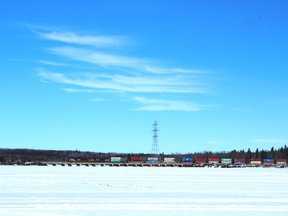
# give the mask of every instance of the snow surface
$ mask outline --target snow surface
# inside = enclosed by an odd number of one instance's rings
[[[237,168],[233,169],[213,168],[202,168],[124,167],[74,167],[0,166],[0,215],[34,216],[59,215],[95,215],[108,216],[113,215],[128,216],[161,215],[176,216],[207,215],[236,216],[240,215],[267,216],[288,215],[288,169],[262,168]]]

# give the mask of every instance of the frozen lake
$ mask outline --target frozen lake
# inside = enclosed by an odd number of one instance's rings
[[[177,168],[139,167],[71,167],[0,166],[0,215],[39,216],[51,215],[56,216],[61,215],[97,215],[106,216],[110,215],[131,216],[158,215],[179,216],[204,215],[239,216],[248,215],[275,216],[279,215],[283,216],[288,214],[288,169],[262,168],[244,168],[232,169],[210,168]]]

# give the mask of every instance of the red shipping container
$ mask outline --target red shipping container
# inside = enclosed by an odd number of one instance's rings
[[[131,161],[136,162],[142,161],[142,159],[138,156],[132,156],[131,159]]]
[[[206,163],[206,159],[204,158],[196,158],[195,161],[195,163],[200,164]]]
[[[276,163],[279,164],[286,164],[287,162],[287,160],[285,159],[276,159]]]
[[[211,164],[218,164],[219,162],[219,158],[208,158],[208,163]]]

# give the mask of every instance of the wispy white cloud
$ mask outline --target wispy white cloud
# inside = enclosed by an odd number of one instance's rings
[[[38,60],[38,62],[45,65],[56,66],[67,66],[67,64],[61,63],[55,61],[45,60]]]
[[[89,89],[82,89],[68,88],[62,88],[63,91],[73,93],[95,93],[95,90]]]
[[[124,42],[123,38],[119,37],[105,36],[85,35],[81,34],[77,34],[73,32],[63,31],[50,31],[46,32],[42,31],[43,32],[34,30],[39,36],[45,39],[57,41],[67,43],[77,44],[94,46],[99,47],[103,47],[119,45],[124,43]]]
[[[207,73],[205,71],[180,68],[153,66],[154,62],[150,60],[142,58],[138,58],[109,54],[93,50],[80,48],[70,47],[65,46],[63,47],[59,47],[47,48],[51,53],[70,59],[83,62],[94,64],[102,67],[125,68],[132,69],[139,72],[143,72],[155,74],[179,74],[194,75]]]
[[[131,77],[122,75],[118,75],[96,74],[89,73],[74,75],[66,75],[62,73],[51,73],[40,69],[38,75],[43,79],[47,81],[53,81],[58,83],[67,84],[88,88],[91,88],[101,90],[108,90],[124,92],[143,93],[202,93],[206,90],[200,87],[192,85],[194,84],[186,81],[181,77],[141,77]],[[72,92],[72,89],[68,88],[68,91]]]
[[[57,41],[59,45],[46,48],[50,54],[61,58],[70,64],[62,64],[52,60],[39,60],[38,62],[48,67],[55,66],[53,70],[58,66],[66,66],[64,74],[61,67],[58,73],[53,72],[49,69],[42,69],[38,71],[38,75],[44,80],[64,84],[62,90],[72,93],[97,93],[102,92],[114,94],[125,93],[125,95],[140,106],[135,110],[163,111],[161,110],[196,111],[206,109],[209,107],[186,101],[182,101],[166,100],[170,94],[183,94],[187,95],[192,94],[205,94],[209,93],[207,86],[203,82],[203,76],[207,75],[206,71],[198,70],[182,67],[169,66],[161,61],[144,58],[121,55],[112,52],[111,48],[115,45],[122,45],[128,42],[119,37],[103,36],[82,34],[66,31],[44,28],[37,28],[40,30],[34,31],[42,38],[48,40]],[[88,72],[75,72],[75,68],[71,67],[77,63],[77,68],[81,68],[82,71],[90,71]],[[152,92],[157,99],[148,99]],[[136,93],[146,97],[133,97]],[[109,48],[105,53],[103,48]],[[101,51],[97,48],[101,47]]]
[[[175,73],[192,74],[202,74],[206,73],[205,71],[201,70],[196,70],[180,68],[169,68],[152,66],[148,65],[147,67],[147,64],[144,68],[147,72],[163,74],[171,73]]]
[[[134,110],[158,111],[198,111],[203,110],[208,108],[201,105],[185,101],[166,100],[158,99],[152,99],[141,97],[135,97],[132,99],[140,104],[140,107]]]
[[[94,76],[92,80],[89,76],[85,75],[79,77],[75,75],[76,76],[68,76],[64,74],[60,73],[52,73],[41,70],[38,74],[41,78],[49,81],[53,81],[58,83],[67,84],[83,87],[88,88],[102,89],[111,90],[116,90],[120,91],[121,90],[121,86],[119,86],[116,84],[109,82],[109,80],[104,78],[104,79],[100,76]]]
[[[98,51],[80,48],[68,47],[53,47],[55,48],[51,48],[47,49],[52,53],[63,57],[65,57],[73,60],[85,62],[97,65],[104,67],[132,68],[141,71],[145,71],[146,66],[148,63],[146,60],[142,59],[116,55],[103,53]]]
[[[261,143],[270,143],[268,144],[273,143],[287,143],[288,141],[288,139],[270,139],[263,138],[259,139],[255,139],[251,140],[252,142]]]

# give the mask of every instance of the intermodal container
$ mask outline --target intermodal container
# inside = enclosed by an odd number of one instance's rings
[[[126,161],[127,163],[127,157],[121,157],[121,162],[125,163]]]
[[[183,162],[188,163],[188,162],[192,163],[193,162],[193,158],[184,157],[180,160]]]
[[[219,163],[219,158],[208,158],[208,163],[211,164],[215,164]]]
[[[276,162],[276,164],[280,164],[285,165],[287,164],[287,160],[285,159],[277,159]]]
[[[245,164],[245,159],[241,158],[235,158],[234,160],[234,164]]]
[[[167,163],[174,163],[175,162],[175,158],[164,158],[164,162]]]
[[[262,164],[261,159],[251,159],[251,162],[249,163],[254,164],[261,164],[261,162]]]
[[[268,165],[274,164],[275,162],[275,160],[270,158],[267,158],[263,159],[263,164]]]
[[[157,157],[148,157],[147,159],[148,163],[158,163],[159,161]]]
[[[141,162],[142,161],[141,157],[137,156],[132,156],[131,159],[132,162]]]
[[[121,157],[111,157],[111,162],[114,163],[120,163],[121,161]]]
[[[206,163],[206,158],[196,158],[195,161],[195,163],[200,164],[202,164]]]
[[[221,163],[224,164],[232,164],[232,159],[230,158],[221,158]]]
[[[111,158],[107,158],[103,160],[105,161],[103,162],[111,162]]]

